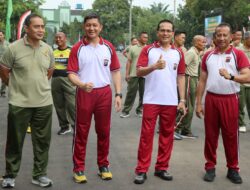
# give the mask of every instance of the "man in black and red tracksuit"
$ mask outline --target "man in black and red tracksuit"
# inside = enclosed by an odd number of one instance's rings
[[[206,172],[203,180],[210,182],[214,180],[215,176],[216,154],[216,150],[218,146],[218,141],[220,130],[221,130],[227,163],[228,170],[227,177],[230,181],[237,184],[242,183],[242,179],[239,174],[238,151],[239,151],[238,142],[239,141],[238,136],[238,93],[240,90],[240,83],[249,82],[250,77],[249,62],[244,52],[236,49],[230,45],[231,37],[231,26],[225,23],[222,23],[215,28],[215,42],[216,46],[215,50],[209,51],[204,55],[202,63],[202,71],[197,90],[197,98],[196,113],[199,118],[204,112],[205,132],[205,148],[204,152],[206,160],[205,168]],[[205,102],[205,109],[203,112],[202,98],[205,88],[207,91]]]

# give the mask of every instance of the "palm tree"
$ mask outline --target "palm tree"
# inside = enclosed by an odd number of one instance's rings
[[[154,3],[150,5],[151,8],[150,9],[154,14],[157,13],[161,12],[162,13],[169,13],[169,9],[168,11],[169,5],[166,5],[162,3],[158,3],[158,4],[154,2]]]

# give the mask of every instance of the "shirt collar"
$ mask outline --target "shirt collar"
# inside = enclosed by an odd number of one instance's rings
[[[90,44],[88,40],[87,42],[86,36],[83,36],[82,41],[83,44],[85,45],[89,45]],[[100,36],[99,37],[100,41],[99,39],[99,43],[101,46],[104,42],[103,38]]]
[[[161,46],[159,41],[156,41],[153,43],[156,48],[160,48]],[[178,49],[173,45],[175,44],[171,44],[170,50],[171,49]]]
[[[26,34],[23,38],[24,44],[27,46],[31,46],[27,39],[27,35]],[[41,39],[39,42],[39,46],[42,46]]]
[[[223,53],[228,54],[230,54],[232,52],[233,48],[233,47],[231,44],[228,49]],[[217,47],[216,47],[214,51],[214,54],[221,54],[221,53]]]

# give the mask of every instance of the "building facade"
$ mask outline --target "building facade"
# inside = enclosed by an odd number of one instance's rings
[[[63,25],[65,23],[69,25],[72,21],[73,23],[75,19],[79,22],[82,22],[83,20],[82,13],[83,9],[82,4],[76,4],[76,8],[72,10],[70,4],[66,1],[65,0],[61,2],[57,9],[40,9],[42,15],[46,20],[46,28],[47,36],[46,41],[51,45],[53,45],[54,36],[56,32],[58,32]]]

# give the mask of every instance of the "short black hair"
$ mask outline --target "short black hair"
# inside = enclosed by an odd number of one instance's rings
[[[24,23],[25,26],[29,26],[31,23],[31,19],[34,18],[38,17],[39,18],[43,19],[42,16],[41,16],[37,14],[33,13],[29,15],[28,15],[25,20]]]
[[[160,25],[162,23],[170,23],[172,25],[172,29],[174,32],[174,25],[172,21],[167,19],[164,19],[160,21],[157,26],[157,31],[159,31]]]
[[[230,33],[232,33],[232,29],[230,25],[231,24],[225,23],[220,23],[220,24],[216,26],[215,31],[215,35],[216,33],[218,28],[224,27],[228,27],[230,29]]]
[[[182,34],[185,34],[186,36],[186,32],[184,31],[179,30],[175,30],[175,32],[174,37],[178,36]]]
[[[139,37],[140,36],[143,34],[147,34],[147,35],[149,34],[145,31],[143,31],[139,33]]]
[[[5,34],[3,30],[0,30],[0,34],[1,33]]]
[[[239,32],[244,33],[239,29],[234,29],[236,30],[232,30],[232,34],[236,34],[234,33]]]
[[[135,37],[131,37],[130,41],[132,42],[134,39],[138,39]]]
[[[100,24],[101,24],[101,20],[99,15],[97,13],[91,12],[93,13],[90,13],[84,17],[84,20],[83,22],[84,24],[88,21],[86,20],[93,19],[97,19]]]

